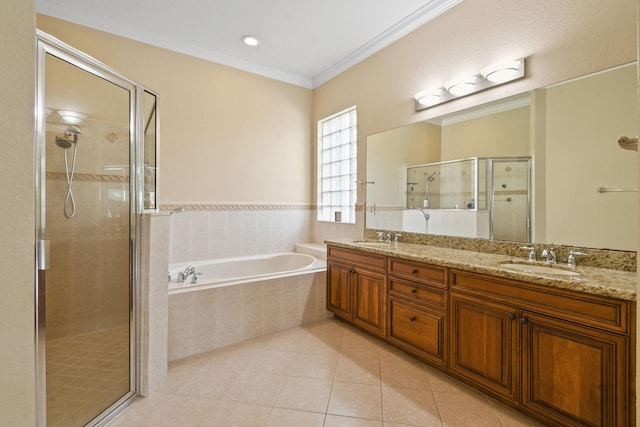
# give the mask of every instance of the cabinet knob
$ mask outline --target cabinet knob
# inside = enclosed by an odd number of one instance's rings
[[[355,270],[353,269],[349,269],[349,271],[347,271],[351,274],[354,274],[355,272]]]
[[[417,274],[418,273],[418,269],[413,269],[412,272],[412,274]]]
[[[417,317],[413,316],[408,319],[412,322],[413,322],[417,319],[415,318]]]
[[[510,313],[508,317],[509,317],[510,320],[514,320],[516,317],[516,315],[512,313]]]
[[[417,289],[412,289],[411,292],[413,294],[417,293]]]
[[[526,317],[522,317],[520,320],[521,323],[523,324],[527,324],[529,321]]]

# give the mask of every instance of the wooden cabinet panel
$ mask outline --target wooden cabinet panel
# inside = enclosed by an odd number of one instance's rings
[[[430,287],[412,282],[400,280],[393,278],[389,278],[389,290],[391,295],[406,298],[413,302],[422,304],[443,310],[447,308],[447,291],[440,288]]]
[[[334,314],[347,320],[351,320],[352,316],[352,296],[351,281],[352,269],[344,265],[329,262],[327,266],[327,295],[326,302],[328,310],[333,312]]]
[[[626,337],[595,330],[533,313],[522,312],[522,353],[522,405],[545,415],[562,425],[621,426],[627,425],[629,419],[628,392],[629,383],[627,366],[628,342]]]
[[[472,293],[483,296],[490,296],[498,300],[508,301],[509,304],[517,304],[532,307],[537,311],[551,316],[574,321],[616,332],[629,333],[629,324],[630,308],[628,302],[594,295],[497,278],[470,272],[451,270],[451,289]]]
[[[446,316],[444,312],[430,311],[418,308],[405,302],[391,299],[389,303],[389,329],[388,340],[393,343],[428,360],[441,366],[445,366]]]
[[[330,246],[327,247],[327,255],[328,259],[333,258],[338,259],[342,262],[349,265],[353,266],[357,265],[371,269],[386,271],[386,258],[384,255],[380,255],[352,250]]]
[[[386,317],[387,285],[385,269],[386,265],[386,257],[378,255],[338,248],[328,246],[329,256],[327,266],[327,309],[336,315],[350,321],[354,324],[371,333],[384,338],[386,337]]]
[[[517,392],[518,354],[517,350],[518,336],[518,328],[515,322],[517,311],[514,307],[480,300],[476,298],[450,293],[450,353],[449,366],[451,371],[501,395],[512,400],[517,400]]]
[[[381,337],[386,337],[386,302],[387,298],[386,279],[386,275],[356,269],[353,282],[354,290],[355,294],[354,299],[355,303],[353,323]]]
[[[390,258],[389,261],[389,274],[395,275],[431,285],[446,287],[447,283],[447,269],[443,267],[417,262],[410,261],[402,259]]]

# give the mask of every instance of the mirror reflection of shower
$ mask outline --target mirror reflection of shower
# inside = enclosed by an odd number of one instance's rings
[[[425,174],[426,178],[424,198],[423,201],[423,208],[428,208],[429,206],[429,201],[428,203],[429,195],[429,183],[434,181],[437,176],[440,175],[440,171],[436,171],[429,175],[426,171]],[[427,216],[424,218],[428,220]]]
[[[83,133],[78,126],[72,125],[67,128],[63,137],[56,137],[55,143],[59,147],[64,149],[65,171],[67,183],[67,190],[63,210],[64,216],[69,219],[74,217],[76,213],[76,206],[72,188],[75,169],[77,148],[78,136]],[[70,168],[67,151],[72,147],[73,147],[71,166]]]

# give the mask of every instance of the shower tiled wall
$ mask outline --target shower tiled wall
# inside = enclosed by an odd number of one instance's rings
[[[119,327],[129,327],[129,219],[128,134],[126,128],[120,129],[110,124],[86,122],[82,127],[82,133],[78,138],[73,192],[76,204],[76,215],[71,219],[65,218],[63,210],[67,189],[64,162],[64,150],[55,144],[55,136],[63,136],[65,127],[57,125],[48,125],[45,147],[46,159],[46,239],[51,242],[51,263],[46,275],[47,285],[47,338],[53,339]],[[116,132],[120,133],[120,138],[112,143],[106,136]],[[69,162],[72,158],[73,147],[67,150]]]

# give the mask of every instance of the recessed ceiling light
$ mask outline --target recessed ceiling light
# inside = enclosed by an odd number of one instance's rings
[[[246,36],[242,36],[241,40],[247,45],[252,47],[256,46],[260,44],[260,40],[255,36],[249,35],[244,35]]]

